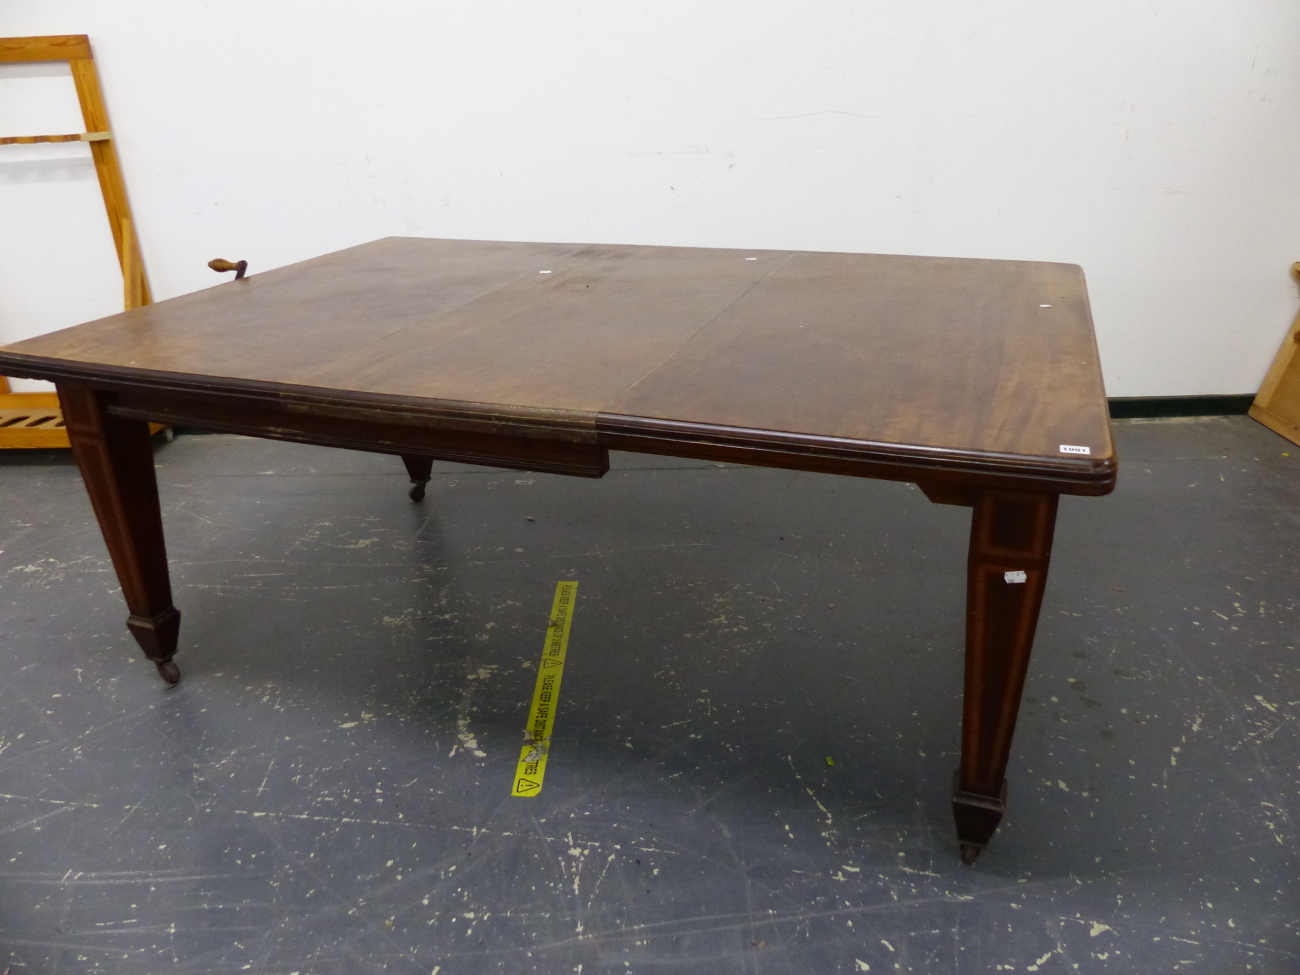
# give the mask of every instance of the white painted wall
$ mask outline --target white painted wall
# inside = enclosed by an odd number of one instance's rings
[[[1298,297],[1287,270],[1300,255],[1300,5],[1293,0],[680,0],[458,0],[311,0],[13,0],[0,6],[0,35],[89,33],[97,55],[156,298],[220,284],[207,260],[245,258],[259,271],[385,235],[820,249],[1068,261],[1086,268],[1109,391],[1114,396],[1253,392],[1294,314]],[[120,284],[87,147],[0,147],[0,343],[99,316],[120,308]],[[41,66],[0,68],[0,135],[79,129],[67,71]]]

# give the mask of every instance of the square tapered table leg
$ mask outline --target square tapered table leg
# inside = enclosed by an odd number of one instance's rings
[[[172,659],[177,647],[180,615],[173,605],[148,422],[115,416],[108,411],[104,393],[82,385],[60,384],[58,390],[70,441],[129,610],[128,627],[147,657],[156,664],[161,676],[170,684],[178,683],[181,673]]]
[[[1059,496],[1055,494],[983,490],[974,499],[968,569],[966,653],[961,765],[955,776],[952,804],[963,861],[973,863],[994,832],[1006,808],[1006,767],[1045,586]]]

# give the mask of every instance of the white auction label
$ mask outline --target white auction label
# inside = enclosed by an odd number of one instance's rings
[[[1085,455],[1090,455],[1090,448],[1086,446],[1066,445],[1060,445],[1058,450],[1062,453],[1080,454]]]

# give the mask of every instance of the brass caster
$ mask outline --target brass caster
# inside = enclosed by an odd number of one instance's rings
[[[178,667],[173,660],[155,662],[159,672],[163,680],[168,684],[174,686],[180,681],[181,675]]]
[[[424,483],[415,483],[409,492],[409,496],[412,501],[418,502],[424,499],[426,491],[426,487]]]
[[[982,851],[982,847],[972,844],[961,843],[960,846],[962,862],[967,865],[973,865]]]

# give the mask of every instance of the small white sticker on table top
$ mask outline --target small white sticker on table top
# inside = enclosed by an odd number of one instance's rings
[[[1059,445],[1059,451],[1062,453],[1090,455],[1090,448],[1086,446],[1068,445]]]
[[[1040,304],[1039,307],[1042,308],[1049,308],[1054,307],[1050,304]]]
[[[757,257],[749,257],[744,259],[747,261],[757,261]]]
[[[1004,579],[1006,583],[1019,584],[1027,583],[1027,573],[1022,570],[1004,572]]]
[[[549,270],[542,270],[537,273],[541,274],[548,274],[553,273]]]

